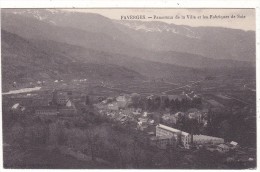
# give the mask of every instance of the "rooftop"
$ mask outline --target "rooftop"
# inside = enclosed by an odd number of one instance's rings
[[[204,135],[194,135],[193,138],[194,140],[201,139],[224,139],[222,138],[215,137]]]
[[[13,109],[17,109],[18,108],[20,104],[18,103],[17,103],[13,105],[12,108]]]
[[[181,133],[182,135],[186,135],[186,136],[190,134],[186,132],[183,132],[183,131],[173,128],[160,124],[159,124],[156,126],[166,130],[176,133],[177,132]]]

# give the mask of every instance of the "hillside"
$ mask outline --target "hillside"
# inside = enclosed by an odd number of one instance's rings
[[[210,74],[218,75],[227,71],[235,73],[238,71],[248,71],[253,73],[255,68],[254,63],[254,32],[246,32],[241,30],[207,27],[196,27],[181,26],[159,22],[116,21],[97,14],[70,12],[60,10],[26,9],[6,9],[1,11],[2,15],[2,67],[4,84],[10,84],[14,81],[25,82],[41,79],[72,78],[79,77],[87,77],[95,79],[120,81],[125,79],[164,78],[175,82],[201,79]]]
[[[101,51],[90,49],[85,48],[78,46],[51,41],[34,41],[34,45],[40,48],[44,47],[48,52],[55,52],[59,56],[66,56],[72,60],[76,61],[106,65],[104,64],[110,64],[124,67],[137,72],[143,75],[148,77],[161,78],[182,78],[182,80],[187,80],[193,78],[197,78],[199,74],[203,75],[203,71],[201,70],[188,67],[184,67],[171,64],[162,63],[160,62],[150,61],[145,59],[134,57],[129,56],[124,54],[120,54]],[[194,74],[194,70],[198,72]]]
[[[134,79],[139,79],[144,77],[138,73],[127,68],[112,64],[103,64],[91,63],[76,61],[72,60],[71,58],[46,48],[44,46],[38,47],[35,42],[10,33],[4,30],[1,30],[2,52],[2,80],[5,85],[9,85],[15,81],[22,82],[36,81],[42,79],[52,79],[68,78],[83,77],[93,79],[115,80]]]
[[[224,28],[216,27],[194,27],[171,24],[156,21],[152,22],[136,21],[122,21],[114,20],[114,22],[118,26],[119,30],[130,36],[135,40],[142,43],[143,47],[149,50],[164,51],[174,51],[187,53],[192,54],[200,55],[206,57],[214,59],[225,59],[243,61],[248,61],[255,62],[255,32],[251,31],[246,31],[235,29]]]
[[[39,10],[31,9],[29,10],[18,9],[14,10],[2,10],[2,27],[10,32],[24,37],[29,39],[48,40],[65,43],[99,51],[125,55],[140,58],[147,60],[173,64],[182,66],[199,68],[226,67],[251,67],[255,60],[255,47],[254,49],[255,32],[222,28],[206,27],[197,27],[181,26],[159,22],[127,21],[118,21],[112,20],[98,14],[70,12],[59,10]],[[246,61],[250,62],[244,63]]]

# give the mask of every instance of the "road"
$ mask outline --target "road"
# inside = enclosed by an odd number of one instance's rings
[[[160,93],[165,94],[171,91],[177,90],[182,88],[189,87],[190,87],[195,84],[198,83],[202,82],[204,80],[198,80],[200,81],[196,81],[190,84],[185,85],[180,87],[168,90],[167,90]],[[110,87],[102,85],[104,86],[101,87],[108,89],[116,91],[126,92],[127,93],[131,93],[131,91],[127,90],[126,90],[115,88]],[[174,85],[178,85],[177,84],[169,82],[166,82],[166,83]],[[148,94],[150,93],[146,93],[144,94]],[[141,93],[140,93],[138,94],[143,94]],[[152,93],[150,94],[155,94],[153,93]]]
[[[162,94],[165,94],[169,92],[183,88],[188,87],[190,87],[195,84],[198,83],[202,82],[204,80],[199,80],[201,81],[196,81],[190,84],[185,85],[180,87],[168,90],[162,92]]]
[[[26,93],[36,91],[38,91],[42,88],[40,87],[35,87],[33,88],[25,88],[17,90],[14,90],[7,92],[1,94],[3,95],[15,94]]]
[[[228,98],[233,99],[248,105],[251,104],[240,99],[238,99],[234,97],[228,95],[224,95]]]
[[[256,92],[256,90],[251,88],[247,86],[249,84],[245,84],[244,87],[245,88],[251,91],[252,91]]]

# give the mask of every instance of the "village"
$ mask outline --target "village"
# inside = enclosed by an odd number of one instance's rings
[[[146,95],[135,93],[129,94],[123,93],[113,96],[106,96],[90,95],[66,89],[54,89],[51,91],[44,91],[40,93],[35,92],[18,94],[9,96],[14,105],[9,106],[8,111],[19,120],[26,121],[25,116],[33,121],[38,120],[45,125],[56,124],[63,126],[77,127],[84,128],[97,125],[97,120],[105,122],[110,126],[117,129],[136,139],[138,143],[142,147],[163,151],[174,149],[184,150],[190,152],[201,150],[224,156],[224,163],[233,165],[242,164],[246,166],[255,162],[255,156],[248,152],[248,148],[238,142],[233,140],[226,132],[225,124],[220,123],[220,127],[213,129],[216,118],[216,114],[220,113],[225,109],[212,99],[207,100],[190,90],[186,90],[181,93],[173,95],[162,94]],[[89,122],[84,124],[84,120]]]

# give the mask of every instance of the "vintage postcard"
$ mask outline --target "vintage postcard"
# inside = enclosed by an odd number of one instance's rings
[[[257,160],[256,111],[256,10],[252,8],[195,8],[79,8],[21,8],[1,8],[1,39],[2,103],[3,168],[8,169],[256,169]]]

